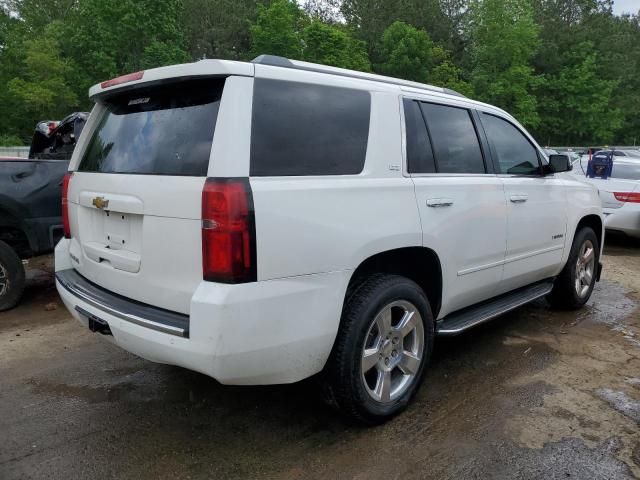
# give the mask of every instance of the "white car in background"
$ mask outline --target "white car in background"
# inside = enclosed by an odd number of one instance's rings
[[[605,217],[605,226],[606,230],[621,232],[631,237],[640,238],[640,158],[615,156],[612,173],[608,179],[590,178],[586,175],[589,158],[584,157],[579,161],[574,161],[573,173],[584,178],[587,182],[596,186],[599,191]]]

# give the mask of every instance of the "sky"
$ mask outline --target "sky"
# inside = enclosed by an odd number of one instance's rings
[[[640,9],[640,0],[614,0],[613,10],[615,14],[619,15],[623,13],[637,13]]]

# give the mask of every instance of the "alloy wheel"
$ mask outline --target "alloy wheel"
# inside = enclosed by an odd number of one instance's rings
[[[0,263],[0,297],[4,295],[7,291],[9,287],[9,282],[8,273],[4,265]]]
[[[577,294],[580,298],[584,298],[589,291],[592,281],[595,269],[595,248],[591,240],[585,240],[579,250],[576,266],[575,283],[575,289]]]
[[[379,403],[390,403],[403,395],[416,380],[424,354],[424,330],[423,321],[419,311],[412,303],[404,300],[399,300],[384,306],[374,318],[368,330],[362,352],[361,365],[361,375],[366,390],[370,397]]]

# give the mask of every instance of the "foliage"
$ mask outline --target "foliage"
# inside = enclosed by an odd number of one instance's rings
[[[256,22],[250,27],[252,57],[262,54],[280,55],[289,58],[300,59],[302,55],[301,30],[301,12],[294,0],[273,0],[269,6],[259,4]]]
[[[0,135],[0,147],[8,147],[21,146],[23,145],[23,141],[19,136],[15,135],[11,135],[3,134],[4,135]]]
[[[370,71],[371,67],[364,42],[353,38],[345,31],[337,26],[327,24],[318,20],[313,20],[303,31],[303,56],[306,61],[362,71]]]
[[[381,51],[383,62],[377,65],[377,70],[386,75],[449,88],[457,91],[462,94],[471,96],[473,91],[472,86],[462,78],[462,70],[452,62],[450,52],[443,47],[434,43],[426,31],[419,29],[400,21],[396,21],[387,28],[382,36]]]
[[[463,79],[463,74],[462,69],[456,66],[451,59],[449,52],[442,47],[438,46],[434,46],[432,50],[432,54],[434,66],[430,73],[429,82],[434,85],[449,88],[468,97],[474,97],[474,93],[473,86]]]
[[[256,2],[252,0],[184,0],[184,7],[180,24],[184,25],[187,50],[192,59],[212,58],[243,59],[249,59],[250,37],[249,30],[251,23],[255,21],[256,11]]]
[[[135,71],[151,66],[157,66],[188,61],[189,58],[184,48],[184,40],[181,26],[178,22],[182,6],[181,0],[81,0],[72,12],[60,33],[61,41],[64,45],[64,52],[74,58],[87,79],[82,82],[85,90],[93,83],[128,72]]]
[[[540,121],[537,111],[537,98],[532,91],[541,84],[542,78],[535,75],[531,61],[539,45],[538,28],[533,19],[533,12],[528,0],[474,0],[471,6],[472,12],[471,57],[472,61],[471,82],[480,99],[489,103],[496,104],[509,111],[525,125],[531,127],[537,126]]]
[[[562,68],[559,73],[548,77],[545,87],[545,98],[549,99],[543,104],[543,118],[548,119],[540,131],[549,138],[560,130],[564,136],[563,143],[568,145],[593,142],[607,144],[613,141],[615,131],[622,126],[622,114],[620,110],[610,106],[611,94],[618,84],[614,81],[599,78],[597,70],[597,56],[593,49],[593,44],[585,41],[570,56],[569,63]]]
[[[614,16],[608,0],[101,0],[0,0],[0,138],[28,143],[37,120],[58,119],[75,110],[91,108],[86,92],[92,84],[127,72],[204,58],[250,59],[261,54],[272,54],[353,69],[374,72],[446,87],[502,107],[528,126],[543,143],[632,144],[640,140],[640,17],[636,15]]]
[[[371,69],[364,42],[354,38],[342,27],[336,24],[328,24],[317,18],[311,18],[291,0],[274,0],[268,6],[259,4],[256,22],[250,29],[252,50],[252,55],[269,54],[276,55],[339,67],[367,71]]]
[[[434,45],[428,34],[424,31],[400,21],[396,21],[385,30],[382,36],[381,50],[384,61],[377,67],[383,74],[418,82],[427,82],[431,70],[433,66],[432,50]]]

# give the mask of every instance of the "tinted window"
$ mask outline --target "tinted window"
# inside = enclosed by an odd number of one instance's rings
[[[92,136],[78,169],[87,172],[206,176],[215,126],[223,85],[222,81],[198,80],[130,90],[110,97],[104,102],[106,110]]]
[[[426,127],[418,102],[407,99],[404,99],[404,107],[406,131],[406,143],[408,170],[411,173],[435,173],[435,167],[433,153]]]
[[[508,174],[539,174],[539,161],[536,149],[522,133],[512,124],[500,118],[487,114],[482,114],[482,121],[485,131],[494,153],[497,158],[499,173]]]
[[[251,176],[335,175],[360,173],[364,167],[369,129],[370,107],[370,94],[364,91],[317,85],[262,79],[256,79],[254,86],[251,149]]]
[[[485,173],[485,167],[477,135],[468,110],[461,108],[426,103],[422,103],[422,108],[424,112],[432,143],[436,162],[437,173]]]
[[[626,156],[626,154],[624,152],[620,151],[614,151],[614,156]]]

